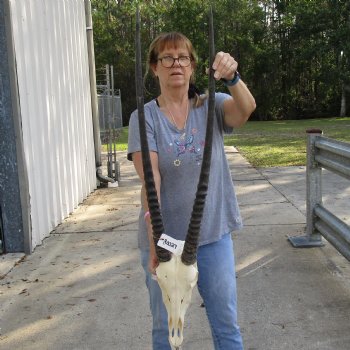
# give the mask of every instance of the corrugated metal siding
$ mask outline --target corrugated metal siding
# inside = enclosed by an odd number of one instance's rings
[[[18,84],[26,162],[29,180],[32,229],[32,246],[36,246],[96,187],[95,168],[88,62],[84,5],[84,0],[11,0],[11,15],[17,64]]]

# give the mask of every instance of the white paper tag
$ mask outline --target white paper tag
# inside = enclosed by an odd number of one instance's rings
[[[178,256],[182,254],[183,249],[185,241],[179,240],[177,240],[165,234],[162,234],[159,240],[157,245],[169,251]]]

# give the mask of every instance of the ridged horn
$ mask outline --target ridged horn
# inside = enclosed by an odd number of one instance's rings
[[[210,5],[209,16],[209,72],[210,70],[209,79],[208,115],[207,123],[205,143],[203,158],[199,180],[188,231],[185,241],[183,252],[181,258],[182,262],[186,265],[190,265],[195,263],[197,259],[197,250],[201,224],[209,182],[209,178],[211,161],[213,129],[215,110],[215,87],[214,70],[212,69],[213,61],[215,57],[214,32],[213,25],[213,15],[212,8]]]
[[[140,27],[140,16],[139,9],[137,6],[136,17],[136,27],[135,50],[136,56],[135,65],[136,87],[137,104],[139,125],[140,139],[141,147],[144,178],[147,200],[149,208],[154,237],[154,241],[156,248],[156,252],[159,262],[165,262],[170,260],[171,256],[170,252],[161,247],[157,246],[160,237],[164,232],[164,228],[159,204],[152,168],[148,144],[144,108],[143,85],[142,69],[141,50]]]

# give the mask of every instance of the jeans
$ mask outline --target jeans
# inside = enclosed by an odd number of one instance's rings
[[[225,234],[219,241],[198,247],[197,262],[199,272],[198,281],[198,290],[204,302],[206,311],[210,326],[215,350],[243,350],[243,343],[239,328],[237,324],[237,304],[235,266],[233,248],[233,243],[230,234]],[[162,300],[161,290],[157,282],[151,278],[151,274],[148,270],[148,250],[141,250],[141,255],[142,265],[146,274],[146,284],[149,291],[150,299],[150,306],[153,318],[153,328],[152,332],[153,350],[171,350],[168,338],[168,331],[167,312]]]

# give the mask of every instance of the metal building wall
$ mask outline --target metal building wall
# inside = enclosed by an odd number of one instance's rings
[[[32,248],[37,245],[92,191],[96,188],[95,165],[90,92],[84,4],[84,0],[10,0],[11,16],[15,54],[17,65],[18,89],[21,112],[25,160],[28,173],[30,198],[30,212],[32,227]]]

